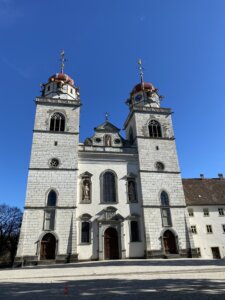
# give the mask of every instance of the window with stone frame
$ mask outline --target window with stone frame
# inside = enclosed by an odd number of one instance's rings
[[[91,203],[92,199],[92,182],[91,180],[92,174],[88,172],[84,172],[86,173],[81,174],[81,203],[87,204]]]
[[[57,194],[54,190],[50,190],[49,194],[48,192],[46,207],[47,205],[47,207],[44,212],[44,230],[54,230],[55,228],[55,207],[57,204]]]
[[[130,203],[134,203],[138,202],[137,195],[136,184],[136,182],[135,178],[128,177],[127,180],[127,186],[128,202]]]
[[[53,190],[51,190],[48,194],[47,201],[47,205],[48,207],[52,207],[56,206],[57,202],[57,195],[55,191]]]
[[[149,132],[149,136],[152,137],[156,138],[160,138],[162,137],[162,133],[161,126],[159,122],[155,120],[151,120],[148,126]]]
[[[198,246],[196,249],[197,255],[199,257],[201,257],[201,250]]]
[[[137,220],[131,220],[130,222],[131,238],[131,242],[138,242],[140,241],[139,234],[139,224]]]
[[[116,203],[117,201],[117,186],[116,177],[114,173],[110,171],[108,171],[104,173],[102,177],[102,195],[103,199],[102,199],[104,203]]]
[[[46,209],[44,213],[45,214],[44,217],[44,230],[54,230],[55,228],[55,209]]]
[[[196,225],[191,225],[191,231],[193,234],[197,234],[197,230]]]
[[[222,208],[218,208],[219,217],[220,216],[224,216],[224,209]]]
[[[87,244],[91,242],[91,220],[90,222],[91,216],[88,214],[83,214],[80,218],[81,222],[80,229],[81,233],[80,236],[81,236],[80,240],[81,244]]]
[[[81,224],[81,243],[90,243],[90,223],[86,221],[83,221]]]
[[[161,209],[162,226],[165,227],[167,227],[172,226],[172,222],[170,210],[169,196],[168,195],[165,191],[162,191],[160,195]]]
[[[193,208],[188,208],[188,211],[189,217],[193,217],[194,215],[194,213]]]
[[[206,225],[206,229],[207,233],[211,233],[209,234],[213,233],[212,226],[213,225]]]
[[[209,209],[207,208],[203,208],[203,213],[204,217],[208,217],[209,215]]]
[[[225,232],[225,224],[222,224],[222,230],[224,234]]]
[[[63,114],[61,113],[57,112],[55,113],[51,116],[50,123],[50,131],[59,132],[64,132],[65,130],[65,118]]]

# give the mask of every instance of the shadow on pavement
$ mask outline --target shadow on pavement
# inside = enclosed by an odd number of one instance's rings
[[[202,279],[162,279],[144,280],[104,279],[94,279],[92,280],[61,281],[54,283],[1,283],[0,288],[0,299],[22,299],[27,300],[44,299],[91,299],[95,300],[104,299],[104,300],[111,299],[163,299],[164,296],[167,299],[225,299],[225,283],[214,280]]]

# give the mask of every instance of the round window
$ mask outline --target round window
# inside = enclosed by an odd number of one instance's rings
[[[101,138],[97,138],[94,140],[98,143],[102,142],[101,141]]]
[[[52,158],[49,163],[50,167],[55,168],[59,166],[59,160],[56,158]]]
[[[118,138],[114,140],[115,145],[116,144],[120,144],[120,138],[119,140]]]
[[[165,168],[164,164],[161,162],[156,162],[156,164],[155,165],[157,170],[159,171],[163,171]]]

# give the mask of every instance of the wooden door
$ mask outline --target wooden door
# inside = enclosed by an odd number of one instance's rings
[[[55,259],[56,243],[56,241],[55,236],[49,233],[45,235],[42,240],[41,243],[40,259],[42,260],[51,259]]]
[[[104,235],[104,247],[105,259],[118,259],[119,257],[118,240],[118,234],[116,229],[111,227],[107,228]]]
[[[174,234],[169,230],[165,231],[165,232],[163,236],[164,247],[166,255],[167,254],[177,254],[177,250],[176,241]]]

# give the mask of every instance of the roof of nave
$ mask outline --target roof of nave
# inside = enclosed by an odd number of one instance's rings
[[[214,178],[210,179],[202,178],[194,178],[192,179],[182,179],[186,203],[188,206],[193,205],[225,205],[225,179],[223,178]]]
[[[98,132],[116,133],[117,133],[121,130],[115,126],[107,120],[104,123],[94,128],[95,131]]]

